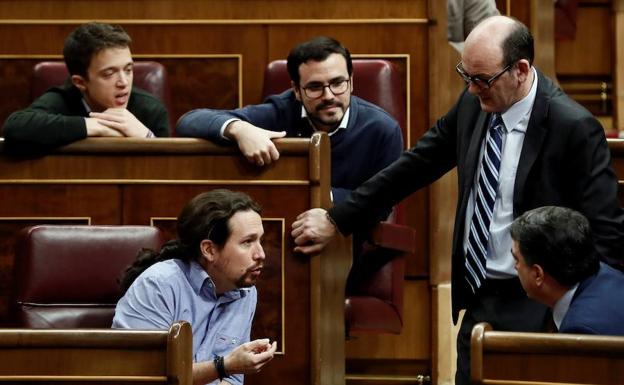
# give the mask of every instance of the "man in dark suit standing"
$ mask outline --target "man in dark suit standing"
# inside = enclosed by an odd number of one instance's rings
[[[512,223],[510,231],[513,242],[512,250],[519,278],[529,297],[552,308],[554,322],[559,332],[571,333],[611,335],[624,335],[624,289],[624,274],[599,261],[588,220],[581,214],[571,209],[553,206],[547,206],[527,211]]]
[[[534,56],[533,39],[526,26],[516,20],[500,15],[483,20],[469,35],[456,71],[468,84],[454,106],[411,149],[352,193],[349,198],[329,210],[313,209],[301,214],[292,226],[297,251],[308,254],[318,253],[338,231],[345,235],[374,225],[378,218],[379,208],[390,206],[457,167],[459,189],[452,252],[452,311],[456,323],[460,309],[466,309],[458,336],[458,366],[455,384],[469,384],[470,333],[474,323],[487,321],[497,330],[522,331],[539,331],[545,329],[550,317],[547,307],[526,297],[514,269],[509,228],[514,218],[531,209],[547,205],[565,206],[578,210],[589,218],[598,250],[604,261],[621,267],[624,247],[624,212],[618,204],[616,177],[610,165],[610,155],[602,127],[588,111],[573,101],[532,65]]]

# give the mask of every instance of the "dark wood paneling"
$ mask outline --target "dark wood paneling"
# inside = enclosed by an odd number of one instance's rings
[[[426,17],[426,0],[394,0],[390,1],[364,0],[325,1],[311,0],[288,1],[284,0],[180,0],[176,1],[168,0],[48,0],[44,1],[30,0],[1,0],[0,5],[0,19],[65,19],[69,17],[79,19],[242,19],[273,19],[277,18],[292,19],[379,18],[411,18]]]
[[[601,5],[588,5],[578,7],[576,20],[577,26],[576,37],[572,40],[565,40],[557,41],[556,52],[556,71],[558,75],[580,75],[584,76],[601,75],[612,76],[613,48],[613,27],[611,6]]]
[[[0,121],[3,125],[7,117],[13,112],[24,108],[31,103],[30,90],[32,82],[32,69],[35,61],[27,59],[11,60],[0,60],[0,92],[4,95],[11,95],[11,97],[3,98],[0,104]]]
[[[209,57],[201,58],[187,58],[183,57],[174,59],[160,56],[146,58],[157,61],[166,67],[169,80],[172,106],[170,113],[176,120],[191,109],[202,108],[230,109],[239,107],[239,101],[241,85],[239,81],[239,58],[234,57],[228,58]],[[192,92],[188,90],[204,90],[204,92]],[[135,61],[145,59],[141,57]]]
[[[530,25],[531,21],[531,0],[496,0],[497,8],[502,15],[506,15],[515,17],[526,25]]]

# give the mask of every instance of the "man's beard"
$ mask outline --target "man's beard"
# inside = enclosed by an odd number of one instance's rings
[[[260,269],[264,268],[262,264],[258,265],[256,265],[249,268],[242,274],[236,282],[236,287],[240,288],[244,288],[254,286],[257,280],[257,277],[253,277],[253,273],[256,269],[260,268]]]
[[[327,126],[330,133],[339,126],[341,121],[344,117],[344,104],[338,101],[333,102],[324,102],[316,106],[314,113],[311,113],[306,110],[309,118],[313,123],[316,128],[319,129],[318,125]],[[320,117],[320,112],[324,107],[335,106],[340,108],[343,113],[341,117],[335,121],[329,122],[324,121]]]

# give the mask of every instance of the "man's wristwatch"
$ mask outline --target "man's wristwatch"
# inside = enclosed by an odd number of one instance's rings
[[[221,382],[224,378],[228,377],[228,375],[225,369],[224,362],[224,356],[220,356],[216,355],[213,361],[218,374],[219,379]]]

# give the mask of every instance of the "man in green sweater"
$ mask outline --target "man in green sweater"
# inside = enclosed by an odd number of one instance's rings
[[[70,76],[64,85],[49,89],[26,109],[15,112],[9,116],[4,125],[4,135],[8,147],[32,150],[59,147],[87,137],[142,137],[169,136],[169,129],[167,111],[161,102],[154,96],[133,86],[133,62],[129,46],[131,39],[121,27],[92,22],[80,26],[69,35],[65,42],[63,53]]]

